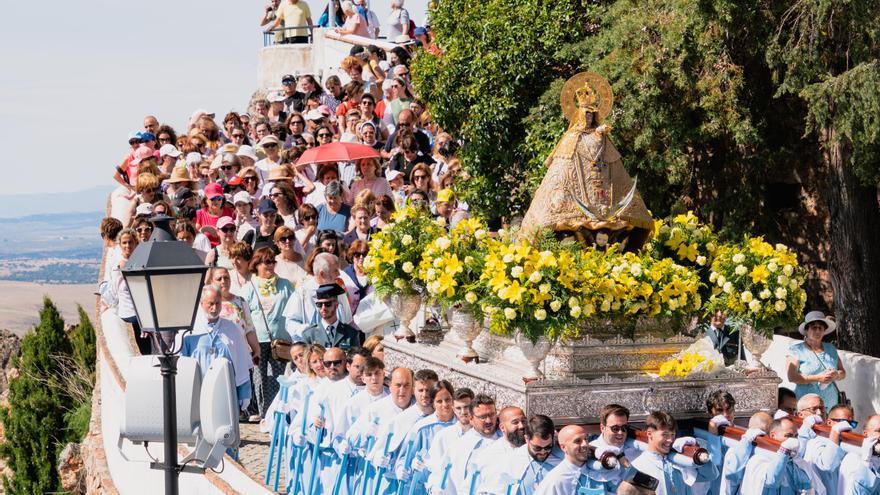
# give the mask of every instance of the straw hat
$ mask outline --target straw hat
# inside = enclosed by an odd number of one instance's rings
[[[170,178],[166,179],[165,183],[191,183],[192,181],[186,166],[175,166],[172,171]]]
[[[267,181],[272,182],[280,180],[293,180],[293,177],[290,176],[288,172],[288,167],[284,166],[278,166],[270,169],[269,172]]]

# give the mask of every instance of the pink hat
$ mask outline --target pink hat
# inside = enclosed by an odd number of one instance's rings
[[[315,109],[320,113],[325,116],[330,116],[332,113],[328,105],[320,105]]]
[[[146,146],[141,145],[133,152],[133,157],[130,163],[133,165],[138,165],[142,161],[146,159],[150,158],[154,156],[153,150]]]
[[[228,225],[235,225],[235,222],[233,218],[228,216],[223,216],[218,219],[216,226],[218,230],[221,230]]]
[[[205,186],[204,191],[204,196],[209,199],[218,196],[223,196],[223,189],[221,185],[215,182],[216,183],[211,183]]]

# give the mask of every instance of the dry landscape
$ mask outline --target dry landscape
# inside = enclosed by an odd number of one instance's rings
[[[94,319],[95,296],[96,284],[57,285],[10,281],[0,280],[0,329],[7,329],[20,336],[38,322],[39,317],[38,313],[42,303],[43,296],[48,295],[58,307],[66,323],[71,324],[78,322],[77,304],[82,305],[90,317]]]

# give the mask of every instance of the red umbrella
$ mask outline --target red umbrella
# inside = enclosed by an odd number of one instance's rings
[[[343,142],[333,142],[310,149],[303,153],[297,162],[297,165],[301,165],[314,163],[341,162],[353,161],[366,158],[379,158],[380,156],[377,150],[370,146],[357,143]]]

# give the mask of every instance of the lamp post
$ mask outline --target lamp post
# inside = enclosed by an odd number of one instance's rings
[[[206,272],[208,268],[194,250],[185,243],[176,240],[169,230],[170,217],[161,215],[152,218],[155,228],[150,240],[137,246],[122,271],[123,276],[130,292],[141,329],[155,333],[157,344],[162,352],[158,357],[163,383],[164,462],[154,467],[165,471],[165,495],[177,495],[180,467],[177,460],[177,417],[175,377],[177,372],[178,350],[174,350],[174,336],[178,331],[192,329]],[[162,338],[163,333],[171,338]]]

